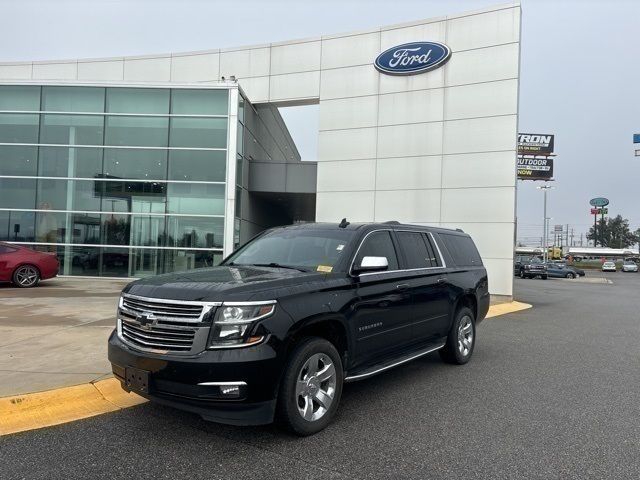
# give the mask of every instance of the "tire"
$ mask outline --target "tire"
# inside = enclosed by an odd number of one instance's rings
[[[29,264],[19,266],[13,273],[12,280],[14,285],[20,288],[31,288],[37,286],[40,280],[40,274],[39,270],[36,266]]]
[[[569,279],[573,279],[575,278],[575,274],[574,274],[570,272],[571,273],[567,273],[566,278]]]
[[[326,340],[318,337],[309,337],[301,342],[290,355],[280,387],[276,415],[280,424],[292,433],[301,436],[306,436],[314,434],[325,428],[331,421],[337,410],[341,396],[343,384],[343,368],[341,358],[334,345]],[[308,377],[309,368],[315,369],[318,374]],[[319,398],[326,402],[330,399],[328,408],[322,404]],[[315,376],[324,372],[325,376],[319,379]],[[331,367],[327,366],[328,362],[333,368],[333,376],[331,376]]]
[[[446,363],[461,365],[466,364],[471,358],[474,349],[476,336],[475,319],[473,312],[467,307],[461,307],[457,311],[444,347],[438,351],[441,357]],[[463,337],[467,340],[465,344]]]
[[[520,269],[519,274],[520,278],[524,279],[525,278],[526,278],[524,271],[524,269]]]
[[[542,275],[541,277],[543,280],[547,280],[548,279],[548,275]]]

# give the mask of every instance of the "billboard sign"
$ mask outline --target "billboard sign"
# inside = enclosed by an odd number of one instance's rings
[[[524,155],[551,155],[554,150],[554,135],[546,134],[541,134],[519,133],[518,136],[518,153]]]
[[[594,215],[598,215],[602,214],[603,215],[607,215],[608,213],[608,208],[591,208],[591,214]]]
[[[519,157],[517,165],[517,178],[524,180],[550,180],[553,176],[553,158],[527,158]]]
[[[640,143],[640,134],[637,133],[633,135],[633,143],[636,144]]]
[[[609,201],[607,198],[601,197],[597,197],[590,200],[590,205],[596,207],[603,207],[609,205]]]
[[[381,53],[375,60],[374,65],[376,69],[382,73],[390,75],[411,75],[426,72],[438,68],[446,63],[449,59],[451,55],[451,51],[448,46],[440,43],[432,42],[413,42],[392,47]]]

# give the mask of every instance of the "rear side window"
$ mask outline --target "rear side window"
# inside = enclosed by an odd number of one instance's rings
[[[454,261],[459,266],[482,266],[482,261],[475,245],[470,237],[463,235],[453,235],[440,233],[440,237],[444,242]]]
[[[364,256],[371,256],[386,257],[388,262],[388,270],[398,270],[398,262],[396,252],[389,231],[379,231],[368,235],[362,244],[357,254],[355,261],[355,265],[360,265]]]
[[[438,266],[438,260],[434,254],[430,244],[424,234],[417,232],[396,232],[398,241],[405,255],[407,263],[407,268],[411,269],[418,268],[426,268]]]

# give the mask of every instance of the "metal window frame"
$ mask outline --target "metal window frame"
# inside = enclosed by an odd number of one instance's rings
[[[378,229],[370,231],[363,237],[351,261],[349,269],[349,275],[356,278],[373,275],[382,275],[395,273],[424,271],[437,270],[442,270],[447,268],[445,260],[432,232],[421,230],[412,230],[407,228],[397,229],[392,229],[389,228],[385,229]],[[355,274],[353,271],[354,264],[360,250],[367,237],[372,234],[380,231],[394,232],[425,233],[429,235],[437,250],[437,254],[440,259],[441,266],[416,268],[410,269],[405,269],[385,270],[377,272],[368,272],[360,274]]]
[[[77,247],[111,248],[129,250],[137,249],[142,250],[161,250],[194,251],[203,251],[223,254],[223,247],[217,247],[208,248],[204,247],[178,247],[156,246],[115,245],[111,244],[81,244],[73,243],[37,242],[12,241],[2,241],[5,243],[19,245],[31,245],[54,246]]]
[[[39,209],[8,208],[2,207],[0,211],[31,213],[38,213],[42,212],[47,213],[73,213],[99,215],[105,214],[116,215],[127,215],[148,216],[171,217],[187,217],[210,218],[225,218],[224,214],[194,214],[172,213],[139,212],[107,211],[94,211],[70,210],[48,209],[47,210]]]

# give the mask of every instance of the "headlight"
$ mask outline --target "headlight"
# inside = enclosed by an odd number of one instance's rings
[[[256,334],[255,329],[257,322],[272,315],[275,310],[275,301],[269,301],[267,302],[259,302],[248,304],[237,303],[223,304],[216,313],[214,321],[212,326],[208,344],[209,348],[239,347],[253,345],[262,341],[265,335]]]

